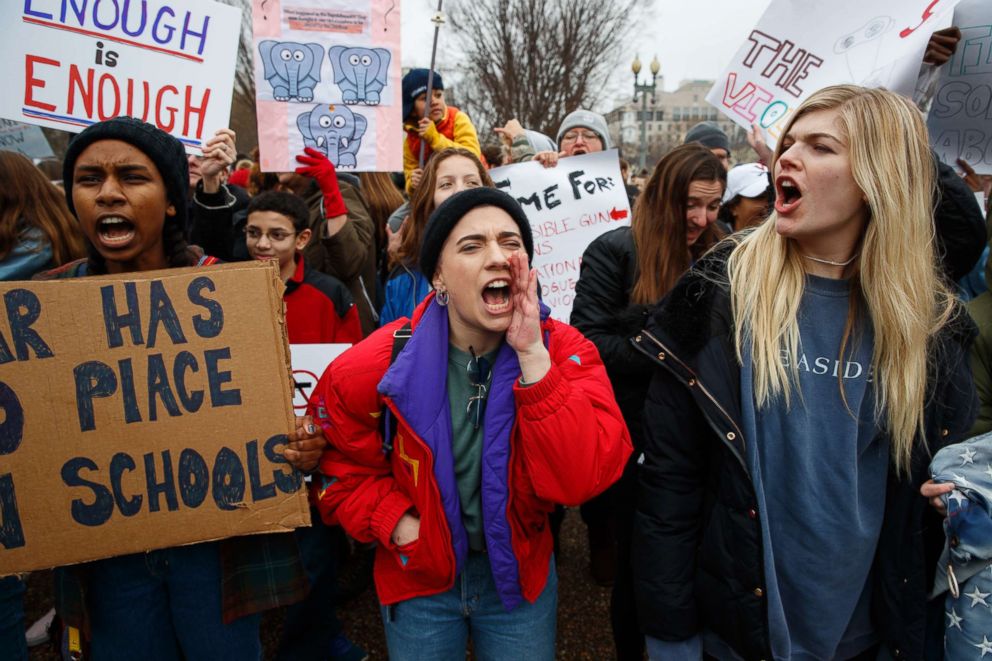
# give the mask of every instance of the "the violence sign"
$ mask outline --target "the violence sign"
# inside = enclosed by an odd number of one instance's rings
[[[912,98],[925,49],[932,33],[947,26],[957,0],[837,0],[828,3],[809,0],[773,0],[705,99],[745,129],[759,123],[769,144],[775,146],[791,115],[809,94],[829,85],[848,83],[871,87],[883,87]]]
[[[0,21],[4,26],[4,38],[0,42],[0,54],[7,67],[4,94],[0,95],[0,117],[76,132],[95,122],[123,115],[133,116],[153,124],[181,140],[189,152],[198,152],[217,129],[228,126],[242,10],[208,0],[10,0],[0,3]]]
[[[954,165],[959,158],[968,162],[978,174],[992,174],[992,4],[985,0],[965,0],[956,7],[953,22],[961,31],[962,38],[951,61],[942,67],[928,118],[928,126],[933,148],[944,162]]]
[[[538,273],[541,298],[551,309],[554,318],[567,323],[570,316],[583,252],[594,239],[606,231],[630,223],[629,202],[619,168],[618,151],[608,151],[562,158],[555,167],[545,168],[536,160],[493,169],[491,174],[495,184],[517,199],[528,216],[534,237],[534,266]]]
[[[309,524],[309,511],[300,475],[281,457],[287,433],[293,430],[292,386],[278,272],[271,264],[247,263],[209,267],[38,282],[10,282],[0,285],[0,535],[0,575],[245,534],[282,531]]]

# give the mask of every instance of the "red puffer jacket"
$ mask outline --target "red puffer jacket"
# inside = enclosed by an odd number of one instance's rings
[[[339,524],[358,541],[379,543],[375,565],[375,580],[380,601],[385,605],[450,589],[468,553],[467,535],[462,524],[451,451],[450,407],[446,387],[448,338],[447,312],[429,297],[414,311],[412,336],[391,366],[393,335],[405,319],[382,328],[331,363],[311,397],[311,411],[331,443],[319,464],[323,479],[315,480],[316,502],[325,522]],[[505,342],[497,354],[485,416],[482,463],[482,505],[487,550],[499,595],[508,611],[525,599],[533,603],[546,583],[553,543],[546,519],[555,504],[577,505],[601,492],[618,479],[631,452],[630,439],[596,348],[577,331],[545,316],[542,324],[553,366],[540,382],[524,387],[519,386],[520,371],[515,352]],[[420,539],[403,547],[394,546],[390,536],[401,516],[410,510],[420,517]],[[386,405],[395,424],[391,450],[385,450],[379,423]]]

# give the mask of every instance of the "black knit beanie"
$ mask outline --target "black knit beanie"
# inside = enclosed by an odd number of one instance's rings
[[[449,198],[436,208],[429,218],[423,237],[419,261],[420,271],[429,281],[433,280],[442,248],[448,236],[460,220],[471,210],[483,206],[492,206],[504,210],[518,226],[530,262],[533,257],[533,240],[530,224],[524,211],[515,198],[498,189],[486,187],[478,187],[459,192]]]
[[[76,161],[81,153],[90,145],[100,140],[119,140],[132,145],[144,153],[156,166],[164,182],[169,202],[175,207],[176,213],[174,219],[180,228],[187,228],[187,202],[189,182],[188,163],[185,151],[179,140],[150,124],[129,116],[121,116],[93,124],[74,137],[69,144],[63,164],[63,185],[69,209],[75,215],[72,197],[73,173]]]

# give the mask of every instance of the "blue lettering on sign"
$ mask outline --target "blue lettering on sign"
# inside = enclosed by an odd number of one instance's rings
[[[116,453],[111,461],[110,470],[110,479],[115,502],[119,511],[126,517],[134,516],[140,511],[142,502],[142,495],[136,495],[129,499],[124,495],[121,485],[121,480],[125,470],[131,473],[136,467],[135,460],[125,453]]]
[[[276,487],[274,481],[267,484],[262,483],[258,451],[258,444],[257,440],[252,440],[246,444],[248,470],[250,478],[252,499],[256,501],[270,498],[276,495]]]
[[[181,499],[186,506],[194,509],[200,506],[207,496],[209,485],[209,469],[201,455],[194,450],[186,448],[180,455],[178,471],[178,480]]]
[[[212,477],[212,495],[219,509],[224,510],[235,510],[243,501],[245,493],[245,474],[239,456],[232,450],[224,446],[219,452],[215,461]]]
[[[123,313],[118,313],[114,285],[108,285],[101,288],[103,311],[108,347],[115,348],[123,346],[124,342],[121,331],[125,327],[131,332],[131,344],[140,345],[144,343],[141,327],[140,313],[137,295],[136,283],[127,281],[124,285],[127,310]]]
[[[214,407],[241,405],[241,395],[239,389],[222,390],[222,386],[232,380],[230,371],[219,372],[217,366],[218,361],[231,358],[230,348],[224,348],[204,351],[204,357],[207,368],[211,403]]]
[[[159,325],[163,325],[173,344],[185,344],[187,341],[183,332],[175,309],[161,281],[155,280],[150,283],[150,293],[151,315],[149,323],[148,340],[147,344],[148,348],[154,348]]]
[[[6,474],[0,477],[0,527],[0,545],[7,549],[19,548],[25,546],[25,540],[18,510],[12,475]]]
[[[95,429],[95,419],[93,405],[93,399],[99,397],[108,397],[117,390],[117,381],[114,371],[107,365],[99,361],[88,361],[74,368],[74,374],[76,393],[77,414],[81,431],[89,431]]]
[[[41,337],[31,326],[39,317],[41,313],[41,304],[34,292],[24,289],[14,289],[4,293],[4,301],[11,334],[11,338],[18,361],[25,361],[29,359],[28,348],[33,349],[37,358],[48,358],[54,356],[53,352]]]
[[[79,475],[81,470],[97,471],[98,467],[95,462],[88,458],[82,457],[76,457],[66,462],[62,467],[61,476],[64,483],[70,487],[84,487],[90,489],[93,493],[93,503],[87,503],[81,498],[72,500],[70,509],[73,520],[82,525],[90,527],[99,526],[109,520],[114,508],[114,499],[110,491],[101,484],[85,479]]]
[[[273,476],[277,488],[284,494],[290,494],[295,492],[302,486],[303,478],[301,473],[291,468],[289,472],[281,470],[273,471]],[[264,453],[267,460],[274,464],[281,464],[291,467],[290,463],[277,448],[284,446],[289,442],[286,434],[271,436],[264,445]]]
[[[209,317],[205,318],[200,315],[193,316],[193,323],[195,331],[201,338],[213,338],[221,333],[224,323],[224,315],[222,306],[217,301],[204,297],[201,292],[205,289],[211,292],[215,291],[216,287],[212,280],[204,275],[191,281],[187,289],[188,300],[195,305],[202,307],[210,313]]]
[[[148,394],[149,420],[154,421],[158,420],[156,405],[156,397],[160,398],[169,415],[177,418],[181,413],[169,383],[164,360],[161,354],[153,354],[148,356],[148,372],[147,376]]]
[[[219,510],[232,511],[245,506],[246,493],[250,485],[252,501],[257,503],[277,497],[278,493],[294,494],[303,486],[302,474],[292,468],[278,449],[287,443],[287,435],[280,434],[270,437],[261,450],[269,464],[286,465],[286,470],[278,468],[263,476],[263,471],[268,469],[259,458],[259,442],[254,439],[244,444],[246,461],[230,447],[222,447],[215,456],[212,469],[200,453],[191,448],[184,449],[179,456],[178,464],[174,466],[170,450],[145,454],[140,464],[128,453],[118,452],[112,457],[107,474],[101,478],[99,466],[91,459],[84,457],[72,458],[62,468],[61,475],[65,486],[87,488],[87,494],[72,501],[71,514],[75,522],[88,526],[99,526],[109,521],[115,508],[125,517],[135,516],[144,509],[149,512],[176,511],[181,507],[196,509],[205,503],[208,495]],[[0,529],[0,544],[24,543],[9,482],[0,477],[0,505],[5,516],[4,528]],[[143,483],[144,491],[140,493],[125,493],[123,483],[125,475],[135,474],[135,484]],[[80,475],[83,469],[94,474],[85,478]]]
[[[148,453],[144,455],[144,463],[146,475],[146,482],[149,504],[149,511],[156,512],[160,510],[159,499],[160,493],[165,495],[168,511],[175,511],[179,509],[170,450],[161,451],[163,467],[163,477],[161,482],[156,482],[156,471],[154,453]]]

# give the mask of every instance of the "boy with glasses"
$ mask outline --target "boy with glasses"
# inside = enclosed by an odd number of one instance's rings
[[[306,266],[302,252],[310,240],[312,231],[308,228],[309,211],[305,202],[299,197],[290,193],[271,191],[256,196],[249,204],[245,233],[247,249],[252,259],[277,261],[286,287],[284,295],[287,330],[290,344],[325,343],[355,343],[363,339],[357,309],[347,288],[336,278]]]

